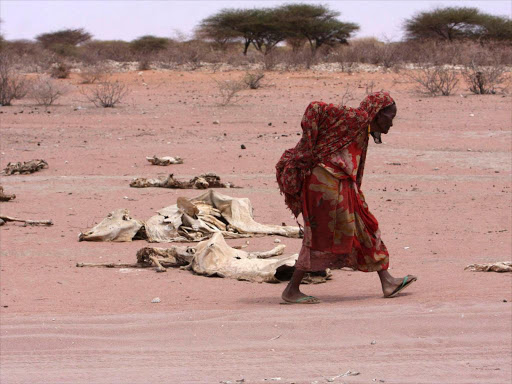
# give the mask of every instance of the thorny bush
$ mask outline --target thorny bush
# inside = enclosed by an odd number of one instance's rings
[[[69,87],[47,76],[41,76],[35,81],[31,84],[31,88],[29,94],[40,105],[49,106],[53,104],[56,100],[65,94],[69,91]]]
[[[446,68],[442,66],[423,66],[420,70],[405,74],[406,78],[407,77],[418,85],[418,91],[433,96],[441,95],[448,96],[454,91],[458,83],[457,72],[452,69]]]
[[[21,75],[15,71],[13,58],[4,52],[0,52],[0,105],[5,106],[10,106],[12,101],[22,99],[28,92],[29,88],[27,80]]]
[[[108,108],[112,108],[123,100],[123,99],[129,92],[128,88],[123,84],[117,81],[104,81],[104,82],[97,84],[94,89],[87,91],[83,88],[79,91],[91,102],[98,107]]]

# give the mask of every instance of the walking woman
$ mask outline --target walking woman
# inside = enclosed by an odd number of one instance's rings
[[[365,97],[358,108],[315,102],[309,103],[301,123],[303,135],[296,147],[285,151],[276,167],[278,185],[287,205],[296,217],[302,213],[304,224],[304,238],[294,274],[282,295],[283,300],[290,303],[315,304],[321,302],[316,297],[305,295],[300,290],[300,284],[305,273],[335,268],[347,267],[366,272],[378,272],[385,297],[393,297],[417,279],[411,275],[396,279],[387,271],[389,264],[389,254],[381,238],[377,220],[370,212],[361,189],[365,162],[370,134],[376,143],[381,143],[380,134],[387,134],[397,113],[396,103],[387,92],[376,92]]]

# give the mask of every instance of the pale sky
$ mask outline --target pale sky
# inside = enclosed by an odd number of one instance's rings
[[[334,10],[341,11],[340,20],[358,23],[361,28],[356,37],[374,36],[380,39],[401,40],[402,36],[401,28],[403,21],[419,11],[431,10],[437,7],[454,6],[476,7],[489,14],[512,17],[512,0],[448,1],[391,1],[387,0],[359,1],[348,0],[344,1],[277,1],[273,0],[265,1],[213,1],[199,0],[195,1],[113,0],[52,0],[0,0],[0,30],[7,40],[24,39],[34,39],[37,34],[71,28],[83,28],[99,40],[122,40],[129,41],[144,35],[154,35],[162,37],[176,37],[178,32],[189,37],[200,21],[224,8],[239,8],[272,7],[288,3],[298,3],[323,4]]]

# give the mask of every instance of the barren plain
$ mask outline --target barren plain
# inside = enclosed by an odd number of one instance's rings
[[[467,264],[510,260],[512,207],[511,96],[495,95],[477,96],[461,89],[452,96],[433,98],[419,95],[400,73],[268,72],[261,89],[242,91],[236,103],[220,107],[216,80],[238,79],[245,73],[236,71],[218,73],[149,71],[116,74],[131,90],[124,103],[112,109],[96,108],[79,93],[77,77],[61,81],[76,84],[75,89],[46,110],[26,99],[0,109],[1,137],[1,169],[10,161],[47,160],[49,168],[30,175],[1,176],[4,192],[17,194],[17,199],[0,204],[2,214],[30,219],[53,219],[53,227],[32,227],[9,223],[0,228],[1,383],[215,383],[224,382],[267,383],[511,383],[512,371],[512,274],[464,271]],[[397,102],[398,115],[382,146],[370,143],[363,187],[369,206],[379,221],[384,240],[391,254],[391,271],[393,275],[416,274],[420,279],[395,299],[383,299],[377,274],[334,270],[332,281],[303,288],[323,300],[321,305],[279,305],[283,284],[259,284],[219,278],[205,278],[177,268],[160,274],[151,269],[76,268],[76,262],[134,262],[136,250],[148,245],[144,240],[127,243],[78,243],[78,233],[90,228],[116,208],[128,208],[132,216],[144,220],[159,209],[175,203],[178,196],[194,197],[202,191],[129,188],[131,178],[172,174],[186,180],[201,173],[213,172],[243,188],[220,190],[228,195],[251,198],[256,221],[272,224],[295,224],[275,183],[274,166],[284,150],[294,146],[299,139],[302,114],[311,100],[339,103],[348,86],[356,98],[348,104],[357,105],[373,82],[373,90],[388,89]],[[159,167],[147,163],[145,156],[182,156],[185,164]],[[248,250],[272,249],[274,237],[251,238]],[[281,238],[288,254],[298,252],[302,240]],[[242,245],[246,240],[228,240],[230,245]],[[349,371],[359,375],[336,377]],[[157,296],[161,303],[150,303]]]

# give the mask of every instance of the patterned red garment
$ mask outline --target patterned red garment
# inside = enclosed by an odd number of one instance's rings
[[[357,109],[318,102],[312,102],[307,108],[302,121],[303,136],[295,148],[286,151],[276,166],[278,183],[287,205],[297,217],[301,212],[304,219],[304,237],[303,246],[296,267],[303,270],[314,271],[345,266],[365,271],[385,270],[388,266],[388,253],[384,244],[381,240],[377,220],[369,211],[363,194],[360,190],[368,144],[368,126],[380,110],[394,103],[388,92],[377,92],[366,97]]]

